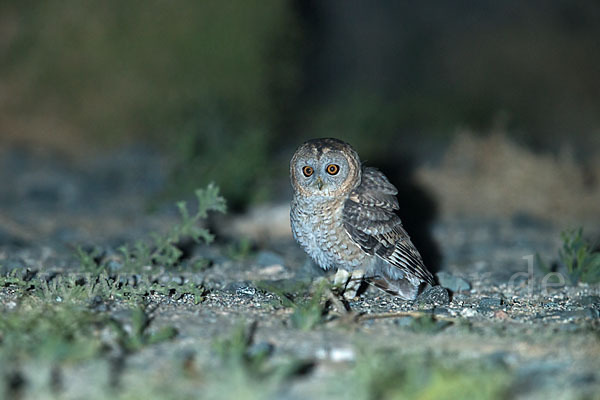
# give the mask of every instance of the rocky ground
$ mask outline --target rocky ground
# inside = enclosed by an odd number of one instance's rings
[[[179,222],[171,206],[147,213],[148,199],[156,195],[165,181],[163,165],[149,152],[127,149],[76,167],[58,157],[34,155],[25,150],[5,152],[0,156],[0,265],[2,269],[0,347],[2,389],[6,398],[347,398],[600,398],[600,289],[598,284],[570,283],[564,271],[551,275],[562,241],[559,233],[564,227],[524,213],[509,218],[445,216],[434,222],[431,232],[443,258],[437,275],[441,285],[423,294],[416,302],[405,302],[369,288],[358,298],[344,305],[285,232],[286,206],[272,207],[273,236],[252,237],[252,229],[236,230],[245,217],[229,216],[212,221],[211,228],[221,234],[213,244],[177,243],[184,253],[174,269],[159,265],[131,270],[117,247],[149,239],[151,231],[162,235]],[[100,271],[91,271],[82,254],[88,254],[105,267]],[[92,284],[101,281],[122,283],[102,290]],[[540,267],[536,254],[549,265],[549,270]]]

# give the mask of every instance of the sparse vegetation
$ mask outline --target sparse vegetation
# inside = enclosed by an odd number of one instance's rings
[[[329,301],[325,298],[325,294],[331,290],[331,284],[325,279],[317,281],[312,287],[304,287],[300,285],[296,285],[292,287],[286,287],[285,282],[268,282],[260,281],[256,283],[259,288],[266,291],[277,295],[281,306],[294,309],[290,318],[290,323],[295,328],[306,331],[310,330],[321,324],[324,320],[329,306]]]
[[[211,183],[204,189],[196,189],[195,194],[197,203],[195,212],[190,212],[185,202],[176,203],[181,220],[179,224],[174,225],[165,235],[152,234],[150,243],[143,240],[139,240],[132,244],[125,244],[119,247],[119,271],[135,273],[144,272],[150,272],[156,267],[163,269],[172,269],[176,267],[182,255],[182,251],[176,246],[184,239],[190,239],[197,243],[211,243],[215,237],[205,228],[199,226],[200,222],[207,218],[209,212],[219,212],[223,213],[227,210],[224,198],[219,195],[219,188]],[[99,251],[95,249],[89,254],[78,248],[78,253],[82,267],[87,271],[96,274],[103,270],[111,270],[108,259],[98,262]]]
[[[92,312],[83,307],[78,307],[71,304],[54,304],[31,301],[25,301],[19,308],[8,312],[4,312],[0,321],[0,353],[3,359],[23,360],[28,359],[38,359],[60,363],[62,362],[82,360],[99,355],[102,344],[99,338],[99,333],[101,326],[106,324],[106,317]]]
[[[171,326],[165,326],[153,333],[149,330],[153,317],[150,316],[144,307],[140,306],[132,310],[131,321],[131,326],[127,328],[123,323],[113,318],[110,319],[110,324],[117,333],[117,342],[122,350],[128,353],[132,353],[138,351],[144,347],[150,345],[174,338],[177,333],[176,329]]]
[[[252,255],[253,251],[253,243],[250,239],[246,238],[240,238],[242,239],[232,242],[227,248],[227,255],[234,260],[239,261],[244,261],[248,259]]]
[[[462,361],[458,362],[450,357],[446,358],[422,354],[402,355],[395,349],[363,349],[363,353],[357,362],[354,372],[355,396],[361,399],[467,399],[487,400],[507,398],[512,378],[508,370],[501,365],[486,365],[480,361]]]
[[[593,284],[600,282],[600,251],[596,251],[590,243],[583,237],[583,228],[573,230],[566,230],[561,233],[562,247],[559,251],[558,258],[560,262],[560,266],[564,268],[564,272],[569,283],[574,285],[580,282]],[[536,254],[536,262],[545,273],[556,272],[551,270],[551,268],[542,258],[540,254]]]
[[[195,304],[200,304],[207,290],[201,285],[185,279],[168,279],[159,282],[157,274],[152,274],[153,270],[175,270],[183,252],[176,246],[183,238],[209,244],[215,238],[207,229],[199,226],[211,211],[225,212],[225,202],[216,186],[211,184],[205,189],[195,191],[197,203],[192,213],[184,202],[176,204],[182,220],[163,235],[153,235],[152,246],[142,241],[120,247],[122,265],[118,274],[112,271],[107,260],[103,260],[99,249],[86,252],[79,248],[77,252],[82,271],[41,273],[37,271],[15,269],[0,277],[0,287],[12,289],[17,298],[12,310],[4,312],[0,322],[0,358],[3,376],[0,381],[8,398],[21,395],[22,387],[29,378],[28,373],[20,367],[21,363],[41,362],[48,366],[49,381],[60,381],[60,372],[66,363],[79,363],[99,359],[114,363],[114,354],[109,357],[106,352],[116,352],[119,366],[129,356],[149,346],[172,339],[177,335],[176,329],[169,325],[153,328],[154,317],[147,306],[152,295],[167,296],[178,301],[185,296]],[[115,318],[106,305],[114,302],[130,307],[128,318]]]
[[[583,237],[583,228],[575,230],[566,231],[562,233],[563,246],[559,252],[559,256],[561,261],[565,267],[569,278],[572,284],[579,282],[594,283],[600,282],[600,251],[594,251],[591,245]]]
[[[600,389],[600,254],[589,233],[597,226],[600,194],[598,46],[600,7],[595,0],[546,2],[542,8],[523,2],[485,2],[461,5],[448,2],[356,2],[346,7],[320,1],[128,1],[33,0],[0,2],[0,399],[349,399],[484,399],[533,398],[596,399]],[[352,143],[366,164],[379,167],[398,189],[399,215],[428,267],[453,276],[449,301],[436,301],[441,292],[430,292],[411,303],[370,288],[361,297],[342,301],[320,270],[302,262],[307,255],[291,240],[285,207],[255,204],[267,199],[281,204],[289,199],[288,162],[294,148],[307,138],[334,136]],[[547,265],[537,258],[547,277],[524,269],[523,255],[536,251],[553,259]],[[249,215],[208,218],[210,213],[225,212],[224,194],[229,212],[251,211]],[[564,232],[557,254],[558,225],[586,228]],[[213,243],[213,227],[232,235]],[[186,194],[188,200],[170,208],[163,205]]]

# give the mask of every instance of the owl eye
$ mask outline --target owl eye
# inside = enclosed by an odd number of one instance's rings
[[[329,164],[326,169],[327,172],[331,175],[336,175],[339,171],[339,166],[335,164]]]
[[[311,176],[314,172],[313,168],[309,166],[304,166],[302,170],[304,175],[307,177]]]

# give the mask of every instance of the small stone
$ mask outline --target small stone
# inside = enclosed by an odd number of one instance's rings
[[[478,307],[479,311],[491,311],[491,310],[501,306],[502,304],[502,299],[500,298],[488,297],[483,297],[479,302]]]
[[[278,264],[276,265],[271,265],[261,269],[259,272],[261,275],[265,276],[278,275],[284,272],[285,272],[285,270],[283,266]]]
[[[322,360],[328,360],[334,362],[350,362],[355,360],[356,356],[355,351],[351,348],[336,348],[330,349],[320,348],[316,350],[315,355],[316,358]]]
[[[463,303],[468,302],[471,297],[470,296],[470,295],[462,293],[456,293],[452,296],[453,302],[460,304]]]
[[[259,266],[267,267],[275,265],[284,265],[284,259],[279,255],[273,252],[269,251],[262,251],[257,255],[256,262]]]
[[[586,305],[590,305],[598,307],[600,307],[600,296],[590,295],[586,296],[583,296],[579,301],[580,304],[585,306]]]
[[[246,288],[252,287],[252,284],[248,281],[237,281],[235,282],[231,282],[226,285],[223,289],[225,291],[231,293],[238,293],[238,291],[242,291]]]
[[[224,290],[230,293],[234,293],[239,296],[249,296],[251,297],[255,295],[257,290],[250,282],[244,281],[238,282],[232,282],[227,285]]]
[[[448,290],[438,285],[433,287],[429,288],[419,295],[416,300],[419,305],[432,306],[449,304],[450,300]]]
[[[256,294],[256,290],[254,287],[244,286],[246,287],[241,287],[236,290],[236,294],[238,295],[253,296]]]
[[[437,277],[439,282],[441,286],[453,292],[467,291],[471,289],[471,284],[464,279],[453,275],[445,271],[437,272]]]
[[[470,308],[466,308],[461,311],[461,316],[466,318],[473,317],[477,314],[477,311],[474,309]]]
[[[332,362],[351,362],[355,360],[355,351],[351,348],[335,348],[330,350],[330,358]]]

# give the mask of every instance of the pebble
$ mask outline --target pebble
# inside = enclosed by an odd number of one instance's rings
[[[502,304],[502,300],[501,298],[491,297],[484,297],[479,301],[478,308],[479,311],[490,311],[501,306]]]
[[[461,311],[461,316],[466,318],[473,317],[476,315],[477,315],[477,311],[474,309],[470,308],[466,308]]]
[[[239,295],[249,296],[251,297],[255,295],[256,293],[256,289],[253,287],[248,286],[244,286],[236,289],[236,294]]]
[[[226,292],[238,294],[247,294],[243,291],[247,291],[251,288],[254,289],[254,293],[253,291],[252,295],[255,293],[255,288],[253,288],[252,284],[248,281],[235,281],[227,284],[223,289]]]
[[[579,302],[581,305],[590,305],[598,307],[600,307],[600,296],[590,295],[586,296],[582,296]]]
[[[355,351],[351,348],[334,348],[329,350],[322,348],[317,350],[315,355],[317,359],[328,360],[334,362],[350,362],[355,360],[356,356]]]
[[[336,362],[350,362],[355,360],[355,352],[350,348],[335,348],[330,351],[330,357],[331,361]]]
[[[437,277],[439,282],[441,286],[453,292],[467,291],[471,289],[471,284],[464,279],[453,275],[445,271],[437,272]]]
[[[444,305],[449,304],[450,300],[448,290],[439,285],[430,288],[426,290],[418,296],[416,301],[419,305],[423,305],[427,306],[432,305]]]
[[[276,264],[278,265],[271,265],[267,267],[263,268],[259,271],[259,274],[265,276],[275,276],[284,273],[285,271],[284,267],[282,265]]]

